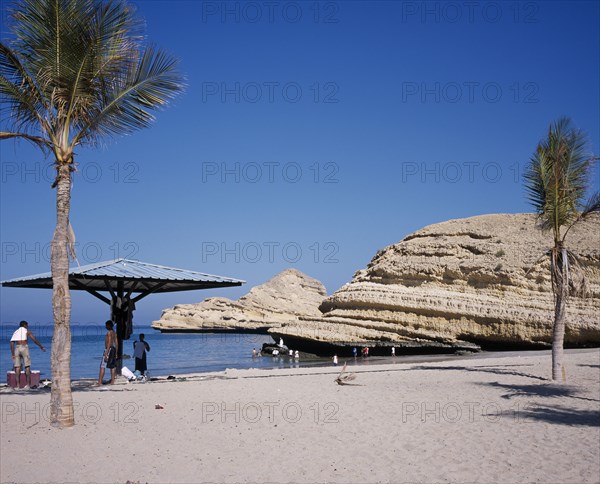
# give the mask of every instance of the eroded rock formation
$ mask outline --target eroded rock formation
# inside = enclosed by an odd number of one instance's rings
[[[551,247],[552,238],[535,227],[535,216],[530,214],[483,215],[444,222],[426,227],[408,236],[403,240],[378,252],[366,269],[358,271],[351,282],[342,287],[322,303],[323,318],[295,326],[278,329],[277,334],[301,337],[306,333],[321,336],[324,341],[343,340],[368,340],[398,342],[402,346],[445,346],[462,347],[471,343],[491,347],[509,347],[547,345],[551,340],[553,307],[548,258],[542,255]],[[587,274],[587,297],[571,297],[568,304],[565,343],[569,345],[600,344],[600,216],[569,232],[568,245],[574,250]]]
[[[208,331],[227,330],[266,331],[270,328],[277,328],[283,324],[297,321],[299,317],[316,318],[321,316],[319,306],[327,295],[323,284],[295,269],[287,269],[266,282],[251,289],[249,293],[235,301],[221,297],[209,298],[199,304],[183,304],[164,310],[160,320],[153,322],[152,326],[156,329],[165,330],[187,330]]]
[[[266,329],[277,338],[281,337],[294,346],[317,352],[360,345],[384,348],[392,345],[407,348],[438,350],[475,348],[479,346],[505,348],[545,346],[551,341],[553,306],[548,257],[543,255],[552,245],[552,235],[543,233],[535,226],[535,216],[531,214],[496,214],[449,221],[428,226],[408,236],[403,240],[378,252],[366,269],[357,272],[352,281],[327,298],[321,284],[297,271],[286,271],[262,286],[258,286],[237,302],[214,297],[198,305],[177,306],[172,310],[167,310],[154,326],[160,328],[170,324],[205,327],[209,322],[215,327],[249,329]],[[568,301],[565,343],[571,346],[600,345],[600,215],[568,232],[568,245],[577,255],[587,277],[587,297],[573,296]]]

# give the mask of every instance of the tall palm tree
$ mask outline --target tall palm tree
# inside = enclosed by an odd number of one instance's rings
[[[68,279],[69,259],[68,253],[70,201],[72,176],[76,169],[74,151],[77,146],[94,145],[110,136],[127,134],[148,126],[154,118],[150,111],[166,105],[183,87],[183,80],[177,69],[177,60],[145,43],[143,35],[143,23],[132,7],[122,0],[20,0],[12,6],[9,19],[12,38],[10,43],[0,43],[0,104],[2,119],[0,139],[19,138],[32,142],[54,157],[57,221],[51,247],[52,297],[54,328],[51,359],[52,374],[51,421],[54,426],[65,427],[74,425],[73,404],[70,385],[70,364],[71,342],[70,320],[71,302]]]
[[[567,234],[572,227],[584,221],[591,213],[600,209],[600,193],[593,195],[587,203],[583,204],[593,164],[597,159],[586,154],[587,137],[573,126],[569,118],[563,117],[550,125],[546,139],[540,141],[531,159],[524,179],[529,200],[535,208],[542,229],[553,233],[553,247],[547,252],[550,258],[552,286],[555,304],[552,347],[552,380],[565,379],[563,364],[563,348],[566,314],[566,305],[569,295],[583,292],[585,280],[575,254],[567,248],[566,241]]]

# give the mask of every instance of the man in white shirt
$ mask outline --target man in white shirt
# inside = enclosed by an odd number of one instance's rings
[[[23,360],[23,366],[25,367],[26,381],[25,389],[29,389],[31,384],[31,376],[30,369],[31,363],[28,345],[28,339],[30,339],[39,346],[42,351],[46,351],[44,347],[39,343],[31,331],[28,330],[28,321],[20,321],[20,327],[13,334],[10,341],[11,352],[13,360],[13,365],[15,369],[16,383],[18,389],[20,386],[21,360]]]

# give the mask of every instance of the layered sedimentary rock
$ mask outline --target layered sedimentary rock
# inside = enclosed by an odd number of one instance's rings
[[[221,297],[209,298],[199,304],[183,304],[164,310],[160,320],[151,324],[155,329],[166,330],[222,331],[227,330],[264,331],[297,321],[300,317],[317,318],[321,316],[319,306],[327,295],[325,287],[318,281],[294,269],[287,269],[266,282],[251,289],[249,293],[235,301]]]
[[[552,246],[552,236],[536,228],[534,214],[511,214],[507,215],[487,215],[445,222],[425,227],[377,253],[366,269],[358,271],[351,282],[341,288],[320,305],[325,317],[291,327],[277,329],[278,334],[303,338],[305,334],[317,335],[324,341],[380,341],[397,342],[402,346],[466,346],[470,343],[491,347],[543,346],[550,342],[554,311],[549,259],[544,253]],[[587,297],[572,296],[568,302],[565,344],[574,346],[600,344],[600,217],[596,216],[568,233],[567,245],[575,252],[587,278]]]
[[[482,347],[505,348],[547,346],[551,340],[554,306],[547,252],[552,245],[552,235],[538,230],[533,214],[498,214],[449,221],[428,226],[408,236],[403,240],[378,252],[366,268],[357,272],[352,281],[327,298],[324,287],[317,281],[294,270],[287,270],[237,301],[215,297],[197,305],[181,305],[164,312],[160,321],[153,323],[155,328],[255,330],[268,331],[276,338],[281,337],[295,348],[325,354],[334,347],[342,353],[353,346],[366,345],[388,354],[388,345],[407,349],[441,351]],[[596,216],[568,233],[567,246],[575,253],[587,279],[587,295],[571,296],[568,302],[565,344],[572,346],[600,345],[600,216]]]

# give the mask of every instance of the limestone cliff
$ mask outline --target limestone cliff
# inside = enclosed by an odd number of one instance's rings
[[[167,330],[195,330],[199,331],[232,330],[263,331],[296,321],[301,317],[321,317],[318,307],[327,295],[324,286],[318,281],[294,269],[287,269],[263,284],[256,286],[247,294],[236,301],[221,297],[209,298],[197,304],[183,304],[164,310],[160,320],[152,323],[154,329]]]
[[[376,340],[429,346],[433,343],[458,347],[471,343],[491,347],[506,347],[547,345],[551,340],[553,307],[548,258],[542,256],[551,246],[552,238],[535,227],[535,216],[530,214],[486,215],[440,223],[426,227],[408,236],[404,240],[377,253],[366,269],[358,271],[351,282],[341,288],[320,305],[325,316],[319,321],[308,321],[302,325],[277,329],[276,334],[301,337],[305,334],[319,334],[324,341]],[[600,217],[595,216],[592,220],[570,231],[567,241],[587,273],[588,297],[571,297],[568,304],[565,343],[569,345],[600,344]]]
[[[276,338],[281,337],[294,347],[317,353],[327,353],[334,348],[340,353],[355,345],[367,345],[387,355],[391,345],[414,351],[441,351],[478,348],[505,348],[547,346],[551,340],[553,306],[548,257],[543,255],[552,245],[552,234],[542,233],[535,225],[535,216],[531,214],[496,214],[449,221],[428,226],[408,236],[403,240],[378,252],[366,268],[357,272],[352,280],[327,299],[324,287],[317,281],[295,270],[287,270],[236,301],[214,297],[196,305],[181,305],[165,311],[160,320],[152,325],[158,329],[216,329],[268,331]],[[569,346],[600,345],[600,215],[570,231],[567,244],[576,254],[587,275],[587,296],[569,298],[565,342]]]

